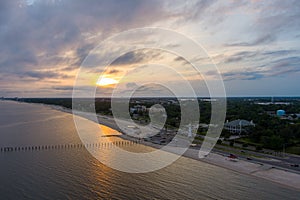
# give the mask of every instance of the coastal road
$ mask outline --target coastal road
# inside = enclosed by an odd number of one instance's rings
[[[283,157],[271,155],[253,151],[248,150],[244,150],[228,147],[230,146],[219,145],[217,144],[212,151],[214,153],[220,154],[224,156],[228,156],[231,153],[237,155],[239,159],[244,160],[250,162],[257,163],[285,170],[293,172],[300,174],[300,167],[295,167],[295,165],[300,165],[300,156],[295,155],[287,154]],[[114,118],[106,116],[98,115],[97,114],[98,121],[96,122],[112,128],[120,132],[122,132],[115,122]],[[201,149],[199,148],[201,147],[198,146],[194,147],[189,147],[192,149]],[[148,130],[149,132],[156,131],[158,130]],[[84,117],[88,118],[86,112]],[[126,129],[127,124],[123,125]]]
[[[239,159],[246,160],[250,162],[258,163],[266,165],[270,165],[274,167],[293,172],[300,174],[300,167],[291,166],[297,164],[299,165],[300,163],[300,157],[296,155],[289,155],[285,157],[271,156],[273,155],[264,154],[257,152],[250,151],[244,150],[239,150],[232,148],[221,149],[219,148],[214,148],[212,152],[220,154],[225,156],[230,154],[229,153],[229,152],[234,154],[238,156]],[[248,159],[250,158],[251,160]]]

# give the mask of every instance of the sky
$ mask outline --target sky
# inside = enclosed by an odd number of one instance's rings
[[[300,1],[294,0],[200,0],[196,1],[172,0],[19,0],[12,1],[0,1],[0,96],[9,97],[71,97],[74,84],[79,84],[79,88],[96,87],[98,96],[110,96],[118,84],[120,92],[129,91],[134,87],[137,94],[141,89],[144,93],[161,95],[161,91],[176,89],[180,94],[185,95],[186,87],[183,83],[188,81],[197,96],[207,96],[205,81],[214,82],[220,74],[224,83],[227,96],[300,96]],[[181,50],[183,41],[173,37],[161,36],[170,43],[162,42],[164,47],[173,46],[174,52],[169,52],[162,49],[142,49],[118,55],[108,67],[101,66],[103,59],[102,55],[112,55],[117,48],[122,49],[133,43],[157,44],[158,40],[142,34],[136,35],[128,35],[112,45],[108,43],[99,50],[99,44],[108,39],[125,31],[146,27],[157,27],[181,34],[197,43],[204,49],[200,52],[195,48]],[[182,55],[187,52],[197,55],[196,61],[201,73],[193,68],[193,64]],[[76,83],[78,73],[84,74],[85,82]],[[100,78],[105,78],[107,84],[112,80],[111,85],[104,85]],[[94,66],[87,66],[92,59]],[[216,64],[218,71],[213,68]],[[85,69],[80,71],[83,65]]]

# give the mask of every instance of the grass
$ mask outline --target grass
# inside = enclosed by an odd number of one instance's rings
[[[230,153],[238,155],[242,155],[247,157],[258,158],[265,158],[262,156],[260,156],[245,152],[242,152],[243,149],[236,147],[231,147],[233,149],[225,149],[220,146],[215,146],[214,148],[221,150],[227,153]],[[228,145],[224,145],[222,146],[227,146],[229,147]],[[252,152],[251,150],[250,152]]]
[[[261,144],[253,142],[248,138],[241,138],[236,141],[238,141],[242,143],[243,143],[254,146],[261,145]]]
[[[296,146],[294,146],[286,148],[286,152],[288,153],[300,155],[300,145],[299,144]]]

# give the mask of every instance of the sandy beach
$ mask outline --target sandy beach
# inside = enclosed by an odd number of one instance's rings
[[[256,163],[248,161],[236,159],[234,161],[226,156],[215,153],[210,152],[209,155],[204,158],[199,158],[199,149],[193,148],[189,148],[184,154],[185,157],[197,160],[204,162],[224,168],[240,173],[257,177],[265,179],[273,182],[287,187],[291,187],[295,189],[300,190],[300,175],[292,172],[277,168],[273,166],[265,164]],[[97,115],[98,121],[101,125],[107,126],[117,131],[121,131],[119,127],[116,124],[113,118],[108,116]],[[157,144],[147,141],[143,141],[142,144],[152,147],[157,149],[162,147],[162,145]],[[56,110],[58,110],[72,114],[72,110],[67,109],[59,106],[49,106]],[[126,135],[122,134],[121,138],[126,140],[130,140],[137,139]]]

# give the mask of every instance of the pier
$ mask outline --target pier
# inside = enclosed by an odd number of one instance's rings
[[[14,152],[36,151],[40,151],[59,150],[63,150],[79,148],[83,148],[90,149],[94,148],[95,149],[108,148],[121,147],[137,145],[141,143],[143,141],[139,140],[133,140],[129,141],[122,141],[106,142],[90,143],[82,144],[84,143],[70,144],[62,144],[36,145],[16,146],[6,146],[0,147],[0,151],[1,153]]]

